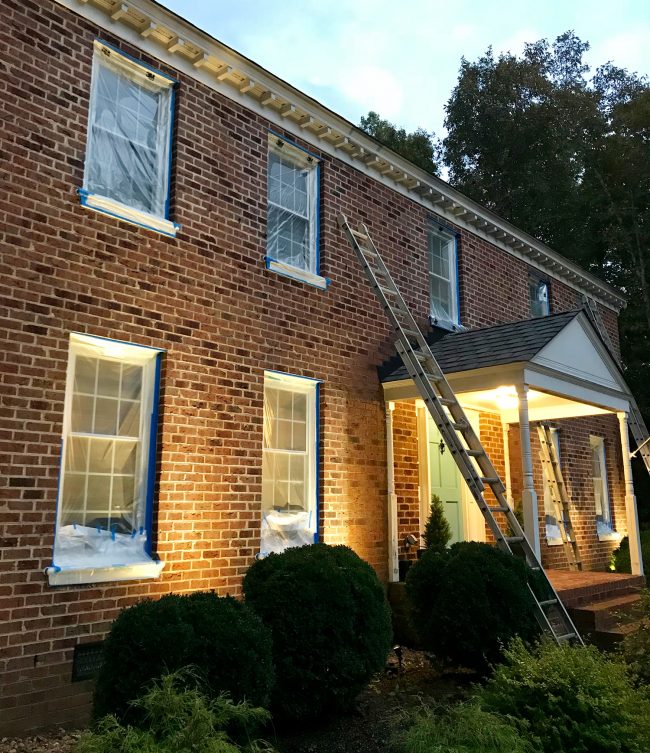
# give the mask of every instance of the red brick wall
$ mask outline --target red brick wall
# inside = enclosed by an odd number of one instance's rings
[[[331,157],[323,155],[321,198],[321,272],[333,280],[326,293],[265,271],[267,121],[212,90],[146,56],[50,0],[6,0],[0,29],[2,138],[0,157],[2,248],[0,293],[2,326],[0,455],[8,472],[0,482],[1,564],[0,731],[76,720],[87,706],[88,684],[70,684],[71,656],[76,643],[98,639],[121,609],[143,597],[208,588],[235,594],[258,546],[261,493],[261,434],[264,368],[322,379],[320,524],[324,541],[349,543],[385,577],[387,553],[384,407],[375,367],[393,353],[387,324],[335,222],[339,210],[366,222],[414,313],[423,322],[428,314],[426,263],[426,209]],[[68,340],[77,331],[166,349],[162,383],[154,545],[166,565],[159,581],[49,588],[43,569],[51,563]],[[172,217],[183,226],[175,240],[82,209],[75,191],[82,184],[93,39],[99,36],[178,78],[172,183]],[[526,265],[465,233],[460,241],[461,301],[465,323],[474,326],[527,316]],[[418,480],[404,446],[402,458],[411,475],[400,493],[411,501]],[[409,415],[396,410],[397,430],[409,433]]]
[[[405,545],[405,537],[410,534],[419,534],[421,530],[420,517],[418,440],[417,419],[415,401],[408,402],[396,402],[393,414],[393,443],[395,478],[395,487],[398,509],[398,530],[399,558],[415,560],[420,542],[408,549]]]

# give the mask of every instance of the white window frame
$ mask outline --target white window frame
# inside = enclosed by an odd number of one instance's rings
[[[560,527],[561,523],[557,518],[554,504],[552,498],[550,485],[547,480],[546,474],[543,474],[543,488],[544,502],[545,524],[545,532],[547,543],[550,546],[563,545],[562,535]],[[560,436],[558,428],[551,428],[551,436],[554,444],[558,459],[561,459],[560,450]],[[559,513],[562,514],[561,508]]]
[[[321,276],[319,270],[320,261],[319,254],[320,173],[320,161],[316,156],[296,146],[274,134],[269,134],[268,151],[267,200],[267,253],[265,259],[267,269],[282,275],[308,284],[321,289],[327,289],[331,281]],[[308,226],[308,258],[305,265],[297,265],[281,258],[274,243],[274,232],[271,226],[271,209],[276,209],[290,214],[306,222]],[[297,170],[305,171],[307,188],[307,207],[304,215],[296,211],[293,207],[285,206],[271,198],[272,179],[271,174],[271,161],[275,157]]]
[[[158,408],[156,401],[158,390],[160,350],[113,340],[74,333],[70,337],[63,421],[62,444],[53,561],[47,572],[50,585],[63,585],[159,577],[163,563],[151,557],[151,507],[153,496],[151,465],[155,450],[155,436]],[[132,365],[142,367],[137,435],[102,434],[94,431],[73,430],[74,396],[91,401],[95,412],[95,404],[101,397],[96,385],[93,392],[75,392],[77,360],[80,356],[121,365]],[[88,486],[90,476],[104,477],[111,486],[119,475],[115,471],[90,473],[90,455],[85,461],[86,471],[69,470],[69,453],[73,452],[75,440],[109,442],[115,451],[116,444],[123,441],[136,444],[137,455],[134,473],[135,495],[133,528],[130,534],[87,524]],[[67,482],[80,474],[85,480],[83,512],[78,522],[63,517]],[[135,401],[123,397],[121,387],[115,401],[130,403]]]
[[[607,470],[605,442],[603,437],[591,435],[589,436],[590,448],[591,474],[594,493],[594,500],[596,520],[596,529],[599,540],[607,540],[618,537],[614,529]],[[594,452],[598,452],[598,462],[600,473],[599,477],[593,476],[593,458]]]
[[[318,532],[318,500],[317,496],[318,476],[318,452],[319,380],[272,371],[264,371],[264,423],[262,447],[263,458],[262,477],[262,537],[260,550],[263,555],[289,547],[314,542]],[[282,454],[290,456],[300,456],[306,458],[307,474],[305,486],[306,507],[305,511],[284,511],[267,507],[265,497],[264,458],[275,454]],[[293,393],[298,393],[306,396],[306,441],[304,450],[290,450],[266,446],[268,439],[266,426],[267,414],[267,388]],[[279,540],[283,538],[284,525],[288,534],[284,543]],[[271,533],[271,528],[275,535],[265,535]]]
[[[547,280],[531,275],[530,274],[528,282],[529,310],[532,318],[541,318],[550,314],[550,305],[549,284]],[[539,291],[544,289],[544,297],[539,297]]]
[[[454,329],[460,325],[458,291],[457,248],[457,236],[439,224],[433,221],[428,224],[427,235],[427,266],[431,323],[444,328]],[[449,279],[432,272],[432,252],[430,242],[432,236],[445,242],[445,250],[447,254],[449,273]],[[443,312],[437,309],[433,293],[433,279],[444,281],[449,287],[449,296],[451,312],[451,318],[446,317]]]
[[[175,80],[163,73],[147,66],[103,42],[95,40],[88,119],[86,156],[83,188],[79,190],[82,206],[104,214],[113,216],[137,226],[148,228],[175,238],[179,226],[169,219],[170,174],[172,141]],[[159,93],[162,106],[158,114],[159,133],[155,153],[156,211],[147,211],[141,207],[134,206],[113,187],[102,193],[97,191],[92,181],[93,169],[96,160],[107,158],[99,146],[95,146],[95,131],[98,108],[100,69],[108,70],[116,77],[140,88]],[[103,128],[104,133],[110,134],[110,130]]]

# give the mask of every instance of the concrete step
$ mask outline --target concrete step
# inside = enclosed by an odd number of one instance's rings
[[[568,608],[579,607],[598,601],[602,601],[624,595],[638,592],[646,585],[644,576],[618,575],[603,574],[603,579],[600,583],[595,579],[584,584],[569,585],[564,583],[560,584],[553,583],[567,609]]]
[[[617,649],[625,637],[637,630],[640,625],[640,621],[633,621],[631,622],[605,630],[598,630],[592,633],[586,633],[582,636],[586,641],[596,646],[603,651],[613,651]]]
[[[579,630],[584,632],[605,631],[623,624],[638,620],[641,615],[642,604],[639,590],[628,593],[619,594],[596,600],[578,607],[573,607],[569,610],[572,618]]]

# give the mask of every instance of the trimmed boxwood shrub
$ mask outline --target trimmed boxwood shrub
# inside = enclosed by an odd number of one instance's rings
[[[246,574],[243,585],[246,602],[272,631],[276,682],[272,697],[272,709],[276,718],[302,719],[347,709],[375,672],[384,666],[391,642],[391,619],[383,588],[372,568],[347,547],[315,544],[291,549],[255,562]]]
[[[604,657],[596,648],[546,642],[530,651],[519,639],[505,651],[505,663],[495,669],[494,677],[477,693],[485,710],[508,716],[523,731],[540,740],[544,753],[643,753],[650,750],[650,702],[647,697],[633,688],[622,662]]]
[[[413,623],[423,647],[431,651],[440,662],[484,672],[501,657],[503,647],[517,634],[528,640],[535,638],[540,632],[534,613],[534,600],[527,586],[528,569],[523,561],[487,544],[475,542],[459,542],[445,552],[426,551],[420,560],[410,569],[406,583]]]
[[[200,592],[189,595],[168,595],[156,601],[146,600],[124,610],[115,621],[104,644],[103,665],[96,683],[94,702],[95,718],[111,713],[121,720],[136,721],[137,711],[130,705],[155,678],[187,666],[194,666],[201,691],[213,698],[226,691],[235,702],[246,700],[254,706],[263,706],[268,703],[273,677],[270,632],[247,606],[231,597],[220,597],[213,593]]]

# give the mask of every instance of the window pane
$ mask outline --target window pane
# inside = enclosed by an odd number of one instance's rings
[[[278,417],[291,420],[293,409],[293,393],[285,390],[279,390],[278,397]]]
[[[70,437],[66,444],[66,460],[65,467],[66,471],[86,473],[88,458],[88,446],[89,440],[85,438],[74,437]]]
[[[277,443],[274,447],[278,449],[288,450],[292,449],[292,422],[288,420],[277,420]]]
[[[111,510],[114,515],[122,516],[134,523],[133,517],[134,499],[134,478],[131,476],[115,476],[113,482],[111,506]]]
[[[292,444],[292,450],[305,451],[307,448],[307,423],[297,421],[293,423]]]
[[[111,476],[91,475],[88,476],[87,498],[87,508],[96,512],[107,514],[109,509],[110,497]]]
[[[139,399],[141,394],[142,384],[142,367],[126,364],[124,364],[122,368],[121,397],[129,399]]]
[[[93,433],[98,434],[117,435],[117,420],[119,401],[114,399],[98,397],[95,402],[95,417]]]
[[[114,459],[114,464],[113,468],[115,473],[126,474],[134,474],[136,467],[137,450],[138,446],[136,442],[119,441],[115,442]]]
[[[86,475],[81,475],[67,474],[63,485],[62,506],[62,516],[68,517],[68,524],[73,523],[82,523],[81,514],[84,508]]]
[[[121,436],[130,436],[134,437],[140,435],[140,403],[136,401],[127,401],[123,400],[120,402],[119,417],[119,423],[118,434]]]
[[[114,442],[102,439],[93,439],[88,441],[90,442],[89,471],[92,473],[112,473],[113,457]]]
[[[95,384],[97,363],[97,359],[79,356],[75,360],[75,372],[74,391],[78,393],[95,394]]]
[[[120,388],[121,364],[112,361],[100,360],[97,379],[97,394],[107,397],[118,397]]]
[[[270,256],[275,259],[302,269],[309,269],[309,225],[308,221],[281,209],[269,205],[268,218],[268,247]]]
[[[91,433],[93,429],[93,423],[94,401],[93,397],[74,395],[72,400],[71,429],[73,432],[86,433]]]
[[[304,393],[297,393],[293,393],[293,416],[295,420],[306,421],[307,415],[307,395]]]

